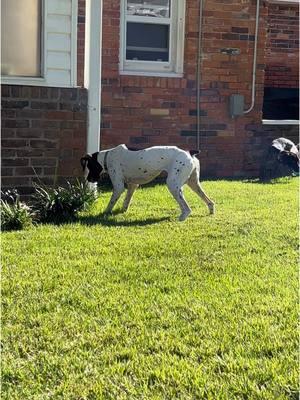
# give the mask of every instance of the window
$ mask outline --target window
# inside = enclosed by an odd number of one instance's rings
[[[178,76],[182,75],[183,69],[184,24],[185,4],[185,0],[122,0],[122,15],[121,38],[121,60],[120,69],[121,73],[141,74],[146,75],[170,75]]]
[[[264,88],[263,118],[265,120],[299,120],[299,88],[276,88],[272,87],[270,88]]]
[[[72,87],[76,86],[77,80],[76,66],[77,62],[77,22],[78,0],[1,0],[1,83],[6,84],[41,86]]]
[[[41,0],[2,0],[1,5],[1,73],[4,76],[18,76],[37,77],[41,76]]]

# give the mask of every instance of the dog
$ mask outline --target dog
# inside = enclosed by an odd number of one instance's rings
[[[299,144],[296,146],[291,140],[284,138],[278,138],[272,141],[272,148],[276,149],[277,153],[278,151],[277,157],[278,161],[284,165],[285,165],[292,171],[296,173],[299,173],[299,163],[300,165],[299,156]]]
[[[113,187],[113,192],[105,213],[108,214],[112,212],[113,208],[124,191],[126,184],[128,190],[125,198],[122,211],[127,212],[133,195],[138,186],[144,184],[149,183],[164,171],[167,173],[166,185],[179,206],[181,211],[179,218],[180,221],[184,221],[190,215],[191,210],[184,197],[182,188],[185,183],[205,202],[211,215],[215,213],[215,204],[205,193],[202,188],[199,181],[200,171],[200,165],[199,160],[188,152],[173,146],[157,146],[148,148],[143,150],[133,151],[130,150],[123,144],[114,148],[85,155],[80,161],[84,172],[88,168],[87,182],[96,183],[103,172],[107,172],[111,180]]]
[[[281,138],[274,139],[268,147],[265,152],[260,170],[260,179],[263,181],[282,176],[293,175],[299,175],[300,158],[299,157],[299,144],[295,145],[292,141],[283,137],[279,137]]]

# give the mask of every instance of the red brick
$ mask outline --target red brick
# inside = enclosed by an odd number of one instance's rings
[[[23,177],[3,177],[2,180],[2,187],[11,187],[26,186],[30,186],[30,179],[27,177],[21,176]]]
[[[38,139],[32,139],[34,140],[30,140],[30,146],[33,148],[43,149],[46,148],[53,148],[57,147],[57,142],[52,141],[48,140]]]
[[[15,170],[15,175],[18,176],[35,176],[35,174],[41,174],[42,172],[42,168],[37,168],[33,169],[32,167],[16,167]]]
[[[12,167],[21,166],[28,166],[29,164],[29,158],[2,158],[1,163],[4,166],[8,167],[8,166]]]
[[[2,128],[1,135],[2,138],[11,138],[15,137],[16,133],[16,130],[11,128]]]
[[[14,175],[14,168],[10,168],[2,167],[1,170],[2,177],[10,177]]]
[[[6,153],[6,149],[5,151],[4,148],[16,148],[25,147],[28,143],[28,141],[20,139],[5,139],[4,141],[3,139],[1,143],[3,150],[4,157]]]
[[[36,166],[55,166],[57,162],[57,158],[42,158],[34,159],[35,158],[31,159],[31,165]]]
[[[69,111],[50,111],[45,113],[45,118],[51,120],[72,120],[73,118],[73,113]]]

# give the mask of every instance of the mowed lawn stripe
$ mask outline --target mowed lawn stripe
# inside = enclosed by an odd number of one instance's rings
[[[2,399],[13,399],[244,399],[296,399],[298,390],[297,369],[297,309],[298,281],[297,272],[298,238],[298,179],[280,179],[271,184],[235,181],[214,181],[202,183],[208,194],[216,202],[217,214],[209,217],[205,204],[187,188],[184,193],[194,212],[185,223],[176,222],[180,211],[164,185],[137,190],[127,215],[116,213],[107,219],[100,216],[110,197],[110,192],[103,192],[92,210],[81,215],[78,222],[59,226],[48,225],[38,226],[25,231],[3,234],[2,333],[4,343],[2,373]]]

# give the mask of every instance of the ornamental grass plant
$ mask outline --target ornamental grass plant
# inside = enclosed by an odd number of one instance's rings
[[[3,191],[1,195],[0,205],[1,227],[1,231],[21,230],[32,225],[35,214],[31,207],[20,200],[20,196],[16,189]]]
[[[66,187],[59,186],[57,187],[46,187],[42,185],[36,185],[33,197],[33,207],[37,215],[40,222],[49,223],[57,223],[71,221],[75,219],[79,212],[87,209],[97,198],[97,193],[86,184],[88,183],[77,180],[74,184],[68,181]]]

